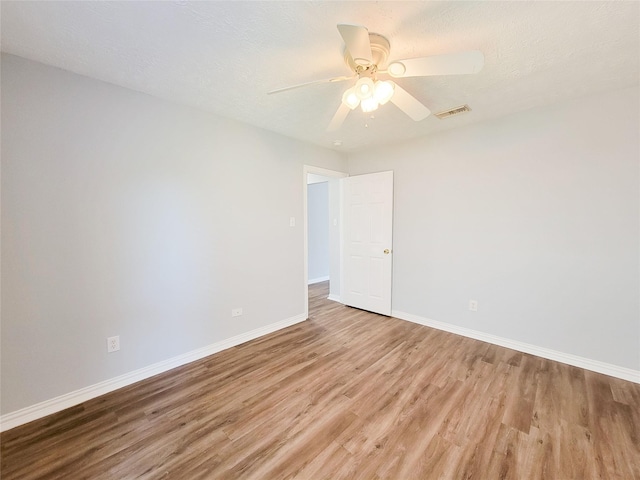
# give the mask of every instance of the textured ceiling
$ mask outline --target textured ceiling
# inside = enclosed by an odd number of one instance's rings
[[[499,2],[495,1],[449,2],[240,2],[23,2],[1,1],[1,38],[3,51],[232,118],[308,142],[343,151],[388,144],[538,106],[551,105],[560,100],[639,84],[640,72],[640,2]],[[342,59],[342,41],[336,23],[359,23],[387,37],[391,44],[390,60],[476,49],[485,53],[485,68],[477,75],[398,79],[398,83],[435,112],[467,103],[473,112],[439,121],[434,115],[415,123],[390,103],[380,108],[372,119],[358,109],[351,113],[340,130],[327,134],[326,129],[349,82],[317,85],[267,96],[271,89],[350,73]],[[342,146],[334,147],[334,140],[341,140]]]

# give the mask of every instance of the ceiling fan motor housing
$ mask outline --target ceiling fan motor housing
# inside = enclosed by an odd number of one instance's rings
[[[350,69],[359,75],[364,76],[372,76],[377,69],[385,65],[390,52],[390,44],[386,37],[376,33],[369,33],[369,38],[371,47],[372,59],[372,65],[360,65],[355,62],[348,51],[345,48],[344,57],[345,62],[349,67]]]

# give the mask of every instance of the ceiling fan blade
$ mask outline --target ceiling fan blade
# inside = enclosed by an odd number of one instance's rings
[[[335,131],[339,129],[351,110],[350,108],[341,102],[339,107],[333,117],[327,129],[327,132],[331,132]]]
[[[327,79],[313,81],[281,88],[273,90],[268,92],[269,95],[279,93],[290,90],[299,88],[318,84],[339,82],[355,78],[356,74],[351,76],[345,76],[335,77]]]
[[[372,54],[368,30],[364,26],[345,24],[338,24],[337,27],[345,43],[347,50],[356,64],[359,65],[367,66],[372,64]]]
[[[396,84],[395,86],[394,93],[390,101],[394,104],[415,121],[420,121],[427,117],[431,114],[431,111],[414,97],[405,90]]]
[[[387,73],[393,77],[401,78],[406,77],[461,74],[471,74],[479,72],[483,68],[484,62],[484,56],[482,52],[478,51],[467,51],[458,53],[433,56],[401,60],[393,62],[388,66]]]

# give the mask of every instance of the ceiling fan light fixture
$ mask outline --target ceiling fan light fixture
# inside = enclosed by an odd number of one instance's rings
[[[354,86],[344,92],[342,99],[342,103],[346,106],[352,110],[356,108],[360,103],[360,99],[356,94],[356,90]]]
[[[367,77],[361,77],[356,83],[355,88],[356,94],[361,101],[372,96],[374,91],[374,84],[371,78]]]
[[[406,71],[406,67],[403,63],[399,62],[394,62],[389,65],[387,70],[390,75],[394,77],[399,77],[403,75]]]
[[[380,105],[386,104],[392,97],[394,93],[395,89],[395,83],[388,81],[376,81],[374,88],[374,97]]]
[[[361,108],[364,113],[368,113],[374,111],[378,108],[379,104],[375,97],[371,96],[371,97],[366,98],[361,101]]]

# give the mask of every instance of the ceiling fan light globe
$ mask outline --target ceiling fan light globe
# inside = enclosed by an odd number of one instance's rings
[[[361,102],[361,108],[364,113],[368,113],[374,111],[378,108],[379,104],[379,103],[373,96],[363,99]]]
[[[395,85],[393,82],[387,81],[376,81],[374,88],[374,97],[380,105],[386,104],[392,97],[394,93]]]
[[[343,104],[348,107],[352,110],[356,108],[360,104],[360,100],[356,94],[355,86],[344,92],[342,99]]]
[[[406,67],[403,63],[399,62],[394,62],[389,65],[387,70],[390,75],[394,77],[401,77],[406,71]]]
[[[355,88],[356,94],[361,101],[372,96],[374,91],[374,85],[372,79],[368,77],[362,77],[356,82]]]

